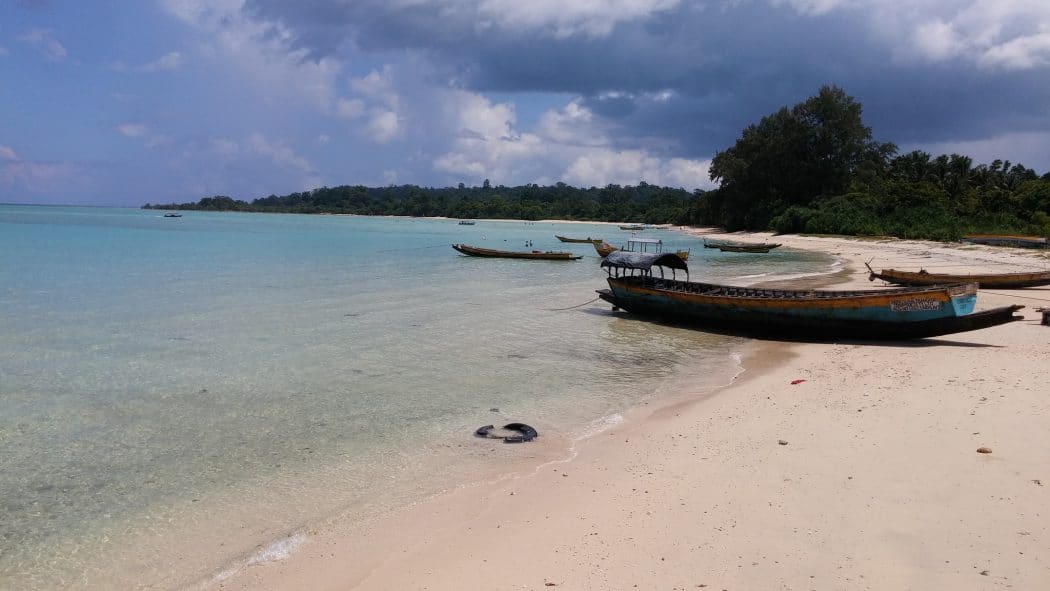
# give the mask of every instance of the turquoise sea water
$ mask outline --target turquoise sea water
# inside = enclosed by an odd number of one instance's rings
[[[616,245],[629,236],[612,225],[493,222],[462,226],[451,220],[185,212],[182,218],[163,218],[161,212],[110,208],[70,208],[0,205],[0,589],[182,588],[249,560],[258,546],[295,535],[337,513],[376,514],[460,483],[494,475],[524,453],[552,459],[635,405],[727,383],[739,369],[734,355],[744,340],[627,319],[592,300],[605,281],[590,244],[560,244],[553,235],[601,236]],[[645,230],[671,248],[690,248],[693,279],[735,282],[828,271],[831,260],[784,248],[759,257],[705,250],[698,239],[664,230]],[[522,250],[527,239],[538,249],[571,250],[587,256],[576,263],[464,258],[448,246],[454,242]],[[541,442],[524,446],[499,445],[470,437],[477,425],[524,420],[541,430]]]

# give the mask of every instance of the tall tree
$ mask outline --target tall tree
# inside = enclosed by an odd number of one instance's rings
[[[734,146],[715,155],[710,170],[711,179],[719,182],[722,224],[732,228],[765,228],[774,213],[792,205],[807,205],[816,198],[844,194],[857,173],[867,167],[881,171],[886,167],[887,159],[896,152],[896,145],[874,142],[870,127],[863,125],[861,104],[837,87],[825,85],[816,95],[789,109],[783,108],[746,128]]]

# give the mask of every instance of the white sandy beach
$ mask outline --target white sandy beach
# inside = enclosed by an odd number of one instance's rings
[[[977,309],[1020,303],[1026,320],[980,331],[905,343],[865,344],[754,342],[744,362],[745,372],[728,388],[666,407],[636,409],[622,424],[577,444],[572,458],[490,484],[460,488],[366,525],[342,519],[306,532],[301,544],[285,558],[246,566],[207,586],[223,589],[399,590],[524,589],[1049,589],[1050,577],[1050,326],[1040,326],[1037,307],[1050,305],[1050,287],[1023,290],[980,292]],[[871,287],[862,264],[913,270],[1006,272],[1050,268],[1050,260],[1041,252],[911,241],[711,234],[711,238],[779,242],[791,247],[832,252],[844,261],[843,271],[833,278],[838,286]],[[542,437],[521,453],[539,455],[547,441]]]

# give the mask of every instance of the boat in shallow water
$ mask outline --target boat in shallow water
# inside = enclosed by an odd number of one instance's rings
[[[541,251],[537,250],[527,251],[507,251],[483,248],[461,244],[451,244],[454,249],[466,255],[479,257],[498,258],[532,259],[539,260],[579,260],[583,255],[575,255],[569,252]]]
[[[823,338],[856,340],[925,338],[985,328],[1023,319],[1013,313],[1024,307],[1015,305],[974,313],[978,286],[972,283],[942,286],[840,291],[770,289],[689,282],[687,263],[676,255],[613,252],[601,264],[607,269],[609,289],[598,290],[599,297],[615,306],[635,314],[657,317],[674,324],[690,324],[738,334],[763,335],[787,339]],[[676,271],[685,271],[686,280],[676,278]],[[672,278],[665,277],[664,269],[670,269]],[[653,268],[659,269],[660,277],[654,276]]]
[[[592,238],[588,237],[583,239],[566,237],[558,235],[554,235],[559,241],[567,243],[587,243],[598,244],[604,241],[600,238]]]
[[[989,274],[956,274],[930,273],[922,269],[918,272],[889,269],[882,269],[877,273],[866,263],[870,273],[869,280],[881,279],[890,283],[908,286],[939,285],[961,283],[976,283],[982,288],[1014,289],[1050,285],[1050,272],[1032,272]]]

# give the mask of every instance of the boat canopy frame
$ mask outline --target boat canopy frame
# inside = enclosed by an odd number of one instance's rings
[[[685,270],[687,282],[689,278],[688,264],[675,253],[644,253],[624,251],[620,250],[611,253],[605,257],[601,263],[601,267],[606,269],[608,276],[615,277],[640,275],[652,277],[652,267],[657,267],[660,273],[660,277],[664,279],[664,267],[672,270],[672,279],[676,279],[676,270]]]

